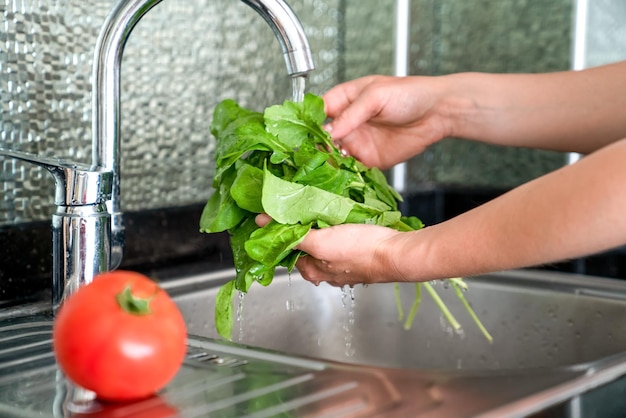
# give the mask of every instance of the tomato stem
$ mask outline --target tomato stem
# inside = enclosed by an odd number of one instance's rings
[[[147,315],[151,314],[150,303],[152,299],[152,296],[148,298],[143,298],[132,295],[131,286],[127,285],[123,291],[117,294],[116,298],[118,303],[123,310],[128,313],[134,315]]]

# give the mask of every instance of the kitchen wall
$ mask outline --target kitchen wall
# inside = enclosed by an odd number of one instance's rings
[[[123,63],[122,88],[122,200],[124,210],[139,210],[182,205],[204,201],[210,194],[213,142],[208,130],[213,105],[223,98],[235,98],[245,105],[260,108],[291,97],[281,52],[271,30],[255,12],[241,2],[230,0],[197,0],[181,2],[163,1],[138,24],[127,45]],[[0,147],[86,162],[91,160],[91,72],[92,52],[100,26],[114,2],[110,0],[51,0],[45,1],[5,0],[0,7],[3,17],[0,52]],[[556,70],[569,68],[572,0],[500,0],[416,0],[412,1],[411,68],[412,74],[442,74],[466,70],[507,72]],[[309,82],[310,91],[320,93],[340,81],[371,73],[393,74],[394,1],[321,0],[291,0],[292,5],[308,32],[317,67]],[[532,151],[502,149],[452,140],[442,142],[409,164],[410,188],[450,185],[492,187],[509,187],[560,165],[562,156]],[[48,219],[52,209],[52,180],[46,171],[9,159],[0,159],[0,226]]]
[[[135,28],[126,47],[122,68],[122,197],[124,210],[138,210],[181,205],[203,201],[210,195],[213,141],[208,129],[214,104],[225,98],[233,98],[248,106],[259,109],[292,96],[281,49],[270,28],[257,13],[240,1],[228,0],[197,0],[193,1],[164,1],[148,13]],[[89,162],[91,157],[91,67],[93,51],[100,26],[114,2],[110,0],[7,1],[0,6],[3,16],[2,44],[0,48],[0,146],[80,162]],[[6,158],[0,162],[0,225],[47,219],[52,210],[52,180],[45,171]],[[294,3],[297,14],[304,15],[319,71],[311,77],[311,85],[323,90],[336,82],[338,2],[306,0]]]
[[[423,9],[434,28],[413,26],[412,37],[412,72],[425,72],[429,74],[444,74],[462,71],[476,71],[509,73],[558,71],[570,68],[572,5],[572,0],[541,1],[533,0],[494,1],[486,0],[456,1],[420,0],[414,4],[413,10],[417,17]],[[409,168],[410,184],[416,185],[427,183],[507,189],[552,170],[562,165],[564,161],[562,154],[530,150],[505,148],[450,139],[439,143],[426,154],[415,159]]]

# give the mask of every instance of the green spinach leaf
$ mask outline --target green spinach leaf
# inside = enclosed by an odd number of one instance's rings
[[[221,288],[217,296],[215,312],[217,332],[224,338],[231,339],[234,316],[232,300],[237,292],[247,292],[255,282],[266,287],[272,282],[276,267],[281,266],[291,271],[303,253],[295,248],[312,229],[347,223],[375,224],[403,231],[413,231],[425,226],[418,218],[401,216],[397,204],[403,199],[388,183],[384,174],[376,168],[369,168],[351,157],[342,155],[322,127],[325,117],[322,98],[308,93],[301,103],[287,101],[280,105],[270,106],[262,113],[243,108],[231,100],[225,100],[216,107],[210,129],[216,139],[214,191],[207,203],[200,219],[200,231],[209,233],[226,231],[230,234],[236,277]],[[404,326],[409,328],[421,299],[421,286],[425,287],[449,322],[456,328],[461,327],[429,283],[416,285],[416,298]],[[474,320],[487,338],[491,338],[459,290],[468,287],[461,279],[450,279],[455,291]],[[256,225],[255,218],[258,213],[267,213],[273,220],[262,229]],[[398,315],[403,318],[404,312],[398,298]]]

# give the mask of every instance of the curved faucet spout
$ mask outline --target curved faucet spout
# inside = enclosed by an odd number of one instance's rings
[[[120,201],[120,81],[121,61],[124,47],[130,33],[139,20],[153,7],[162,0],[121,0],[109,15],[100,33],[95,51],[93,74],[93,165],[114,172],[112,199],[107,204],[111,217],[112,230],[111,241],[111,269],[115,268],[121,263],[124,241],[124,229]],[[314,68],[313,62],[308,41],[300,22],[285,0],[241,0],[256,11],[270,24],[282,47],[288,72],[291,77],[305,75]]]
[[[293,11],[287,3],[281,0],[277,1],[259,0],[241,0],[255,10],[270,25],[281,45],[283,52],[288,74],[293,77],[307,74],[314,69],[313,61],[308,40],[299,20]]]

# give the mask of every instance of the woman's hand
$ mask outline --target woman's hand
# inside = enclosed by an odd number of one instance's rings
[[[443,84],[435,77],[410,77],[368,76],[341,84],[328,91],[323,97],[327,116],[333,120],[326,127],[336,144],[343,150],[368,166],[386,169],[413,156],[422,152],[426,147],[450,134],[443,106]]]
[[[296,264],[297,269],[305,279],[315,284],[324,281],[336,286],[406,281],[397,269],[393,259],[394,243],[398,235],[403,233],[387,228],[373,225],[351,224],[344,224],[317,230],[311,230],[297,249],[304,251],[307,255],[300,257]]]
[[[405,280],[395,267],[394,256],[398,243],[402,240],[402,236],[408,234],[388,228],[373,225],[353,224],[344,224],[321,229],[311,230],[304,239],[296,248],[307,253],[297,261],[296,266],[303,277],[314,284],[318,284],[324,281],[336,286],[351,285],[367,283],[397,282]],[[256,221],[259,226],[264,226],[270,221],[270,217],[264,214],[257,216]]]

